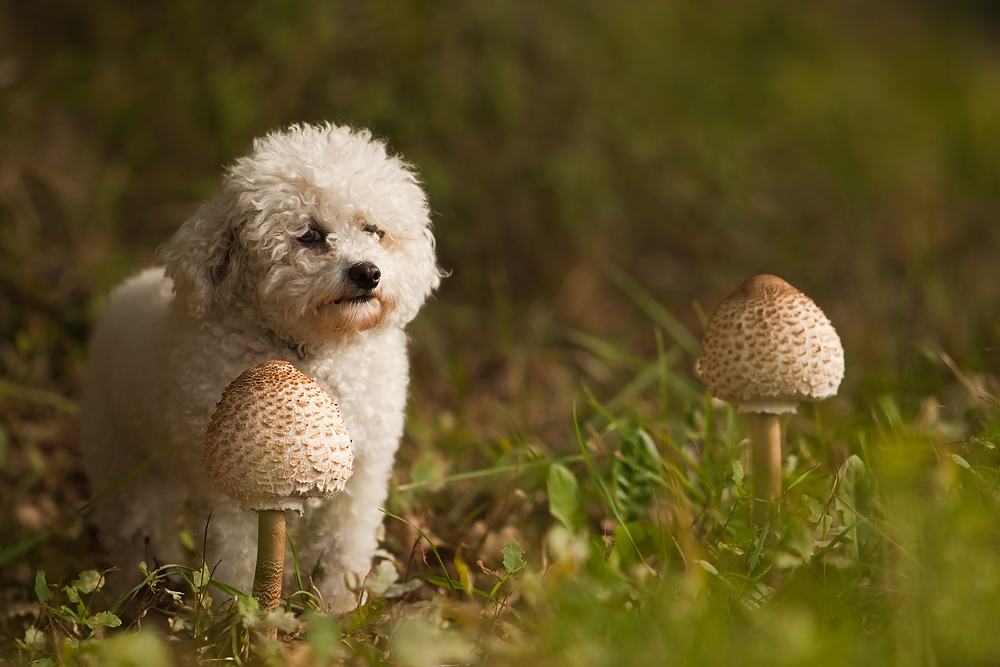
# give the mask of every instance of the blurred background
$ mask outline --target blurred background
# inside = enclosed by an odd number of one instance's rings
[[[972,379],[1000,370],[1000,9],[991,2],[841,2],[605,0],[330,2],[319,0],[268,2],[0,0],[0,549],[47,526],[90,494],[78,469],[75,406],[85,368],[88,329],[111,286],[152,260],[154,250],[218,187],[223,167],[248,150],[253,137],[289,123],[326,121],[368,127],[419,169],[433,207],[440,262],[451,274],[411,328],[414,367],[410,424],[400,463],[404,481],[411,463],[447,440],[449,451],[488,449],[521,442],[551,453],[572,445],[571,411],[583,385],[600,398],[618,390],[630,372],[594,352],[594,339],[641,357],[701,333],[701,318],[745,278],[763,272],[778,274],[815,299],[841,333],[849,364],[841,404],[862,405],[888,390],[923,396],[949,386],[954,375],[927,350],[947,353]],[[30,582],[40,562],[52,571],[94,545],[83,523],[77,522],[1,574],[4,581]],[[676,370],[693,376],[693,357],[679,359]]]

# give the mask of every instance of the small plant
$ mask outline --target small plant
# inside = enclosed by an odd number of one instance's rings
[[[40,605],[40,614],[17,643],[20,654],[32,665],[77,664],[118,664],[116,654],[125,655],[137,646],[154,653],[151,664],[170,664],[170,653],[190,654],[213,659],[248,660],[255,635],[272,628],[292,632],[299,626],[293,616],[283,611],[264,615],[255,600],[212,578],[206,564],[201,569],[169,564],[152,570],[139,563],[145,580],[112,603],[108,609],[100,609],[98,592],[103,585],[105,574],[90,570],[83,572],[71,584],[58,588],[47,584],[45,572],[39,571],[36,576],[35,593]],[[141,632],[151,615],[158,616],[174,648],[169,651],[155,633]],[[218,607],[211,595],[212,588],[231,598],[228,603]],[[110,629],[121,629],[123,638],[115,637],[108,643]],[[127,609],[131,620],[127,628],[122,622],[122,612]],[[164,659],[161,663],[153,659],[158,655]]]
[[[93,570],[86,570],[69,584],[55,590],[47,583],[45,571],[39,571],[36,575],[34,589],[40,608],[37,620],[25,633],[23,639],[17,641],[18,648],[32,665],[51,665],[53,656],[78,650],[86,641],[103,637],[105,628],[118,628],[122,623],[119,617],[110,611],[92,609],[95,594],[104,583],[104,574]]]

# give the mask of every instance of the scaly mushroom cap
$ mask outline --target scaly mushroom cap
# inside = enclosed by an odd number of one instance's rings
[[[352,473],[353,456],[352,443],[337,405],[318,384],[285,361],[268,361],[245,371],[226,388],[207,429],[204,452],[208,474],[219,491],[240,501],[243,510],[292,510],[302,514],[303,499],[309,497],[328,497],[342,490]]]
[[[831,323],[813,301],[780,278],[772,275],[759,275],[744,282],[718,306],[707,324],[697,371],[713,395],[737,406],[741,412],[793,413],[798,402],[821,400],[835,395],[844,376],[845,365],[841,341]]]

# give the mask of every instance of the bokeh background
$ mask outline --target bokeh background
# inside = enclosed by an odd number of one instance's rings
[[[593,352],[595,339],[642,357],[701,330],[701,317],[747,277],[764,272],[778,274],[814,298],[840,330],[849,363],[842,404],[863,405],[888,390],[921,397],[946,389],[955,379],[937,352],[945,352],[972,382],[1000,370],[1000,10],[991,2],[844,2],[597,0],[334,2],[303,0],[264,2],[0,0],[0,549],[43,529],[90,495],[78,465],[75,406],[84,372],[89,326],[112,285],[152,261],[153,251],[219,186],[221,171],[261,134],[289,123],[328,121],[368,127],[418,168],[432,203],[440,263],[452,273],[411,329],[414,367],[410,424],[400,461],[400,480],[435,451],[478,451],[521,442],[551,453],[572,443],[571,411],[584,385],[599,397],[618,391],[628,372]],[[38,567],[75,572],[97,548],[83,521],[74,521],[0,573],[5,597],[17,598],[10,584],[28,585]],[[447,471],[476,467],[473,453],[466,461],[437,461]],[[693,377],[692,358],[684,356],[677,368]]]

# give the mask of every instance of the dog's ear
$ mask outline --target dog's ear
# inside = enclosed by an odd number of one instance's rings
[[[175,294],[185,302],[193,316],[201,317],[213,302],[223,305],[229,302],[231,296],[230,281],[226,280],[233,262],[233,254],[237,249],[237,236],[239,227],[243,222],[237,200],[224,192],[202,205],[194,216],[185,222],[169,241],[157,250],[157,259],[165,265],[165,274],[172,279]]]

